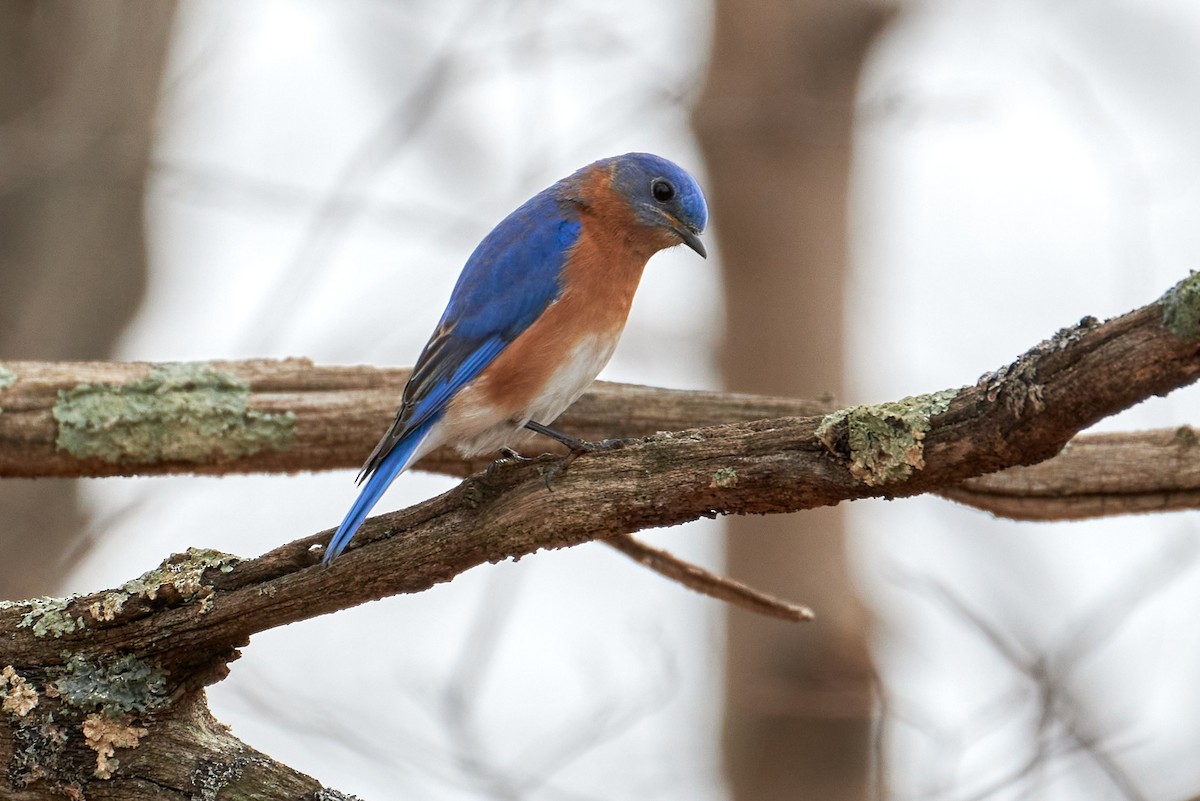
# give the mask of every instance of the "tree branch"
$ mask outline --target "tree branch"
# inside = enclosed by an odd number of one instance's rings
[[[134,475],[288,472],[359,467],[391,420],[410,370],[405,368],[316,366],[304,359],[179,363],[57,362],[0,362],[0,477],[86,477]],[[833,410],[830,401],[809,401],[715,392],[671,390],[598,382],[559,419],[559,426],[583,438],[637,437],[707,425],[777,417],[817,415]],[[421,460],[419,468],[464,477],[490,463],[489,457],[466,461],[446,447]]]
[[[757,613],[795,622],[812,620],[815,616],[809,608],[791,603],[754,589],[742,583],[712,573],[700,567],[681,560],[666,551],[654,548],[629,535],[618,535],[601,541],[643,565],[680,584],[701,593]]]
[[[303,359],[165,364],[97,362],[82,363],[0,362],[0,477],[87,477],[184,473],[221,474],[357,468],[389,421],[410,370],[403,368],[315,366]],[[1156,431],[1078,436],[1058,455],[1034,466],[1013,468],[935,491],[943,497],[1005,517],[1026,520],[1059,520],[1200,508],[1200,468],[1195,430],[1185,427]],[[649,436],[658,432],[771,418],[813,416],[833,410],[831,400],[798,400],[742,394],[676,390],[598,382],[560,420],[560,426],[587,439]],[[465,460],[448,447],[421,460],[419,469],[464,477],[487,466],[489,458]]]
[[[943,497],[1005,517],[1022,520],[1074,520],[1125,514],[1173,511],[1200,508],[1200,438],[1191,426],[1131,433],[1085,434],[1073,438],[1056,457],[1034,465],[1017,467],[968,480],[957,486],[938,491]]]
[[[102,715],[123,758],[133,742],[140,764],[159,765],[163,759],[193,778],[211,755],[197,738],[188,756],[180,756],[179,743],[157,736],[159,724],[195,701],[200,688],[221,678],[251,634],[397,593],[418,592],[481,564],[722,514],[791,512],[868,496],[899,497],[951,488],[986,473],[1048,459],[1081,429],[1132,404],[1195,381],[1200,372],[1200,276],[1191,276],[1155,303],[1103,324],[1087,318],[969,387],[818,416],[753,420],[658,435],[613,450],[583,455],[557,476],[551,493],[540,475],[554,457],[501,465],[417,506],[369,519],[346,554],[328,570],[319,568],[320,548],[331,532],[316,533],[251,560],[196,550],[171,558],[160,568],[113,591],[79,597],[0,604],[0,667],[7,667],[0,720],[0,754],[14,786],[42,781],[59,788],[81,787],[104,772],[101,750],[87,747]],[[108,798],[132,798],[132,783],[163,780],[121,768],[104,780]],[[9,396],[26,380],[19,376],[1,397],[5,416],[27,412]],[[237,760],[257,758],[234,748]],[[287,408],[303,406],[289,396]],[[230,459],[269,458],[250,454]]]

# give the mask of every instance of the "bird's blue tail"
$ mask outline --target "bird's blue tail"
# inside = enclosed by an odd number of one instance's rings
[[[358,496],[326,548],[322,563],[327,566],[342,553],[365,519],[395,478],[410,465],[416,452],[438,419],[431,419],[412,430],[384,457],[373,474],[367,479]]]

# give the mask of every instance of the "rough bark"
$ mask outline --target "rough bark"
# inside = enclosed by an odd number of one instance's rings
[[[155,570],[116,589],[79,597],[0,604],[0,754],[12,798],[142,799],[151,791],[164,798],[215,797],[247,786],[264,798],[337,798],[296,772],[244,747],[211,721],[200,705],[202,687],[221,679],[253,633],[398,593],[419,592],[477,565],[719,514],[792,512],[869,496],[900,497],[950,487],[982,474],[1048,459],[1082,428],[1152,395],[1162,394],[1200,378],[1200,276],[1192,276],[1151,305],[1103,324],[1085,319],[969,387],[822,415],[739,422],[650,437],[576,459],[548,489],[541,471],[555,459],[503,463],[418,506],[369,519],[347,553],[330,569],[319,568],[320,546],[330,532],[315,533],[251,560],[201,550],[171,557]]]
[[[282,472],[358,467],[389,421],[409,370],[366,367],[317,367],[302,359],[181,364],[0,362],[0,477],[148,475],[175,473],[218,474],[271,471]],[[1005,516],[1030,520],[1075,519],[1094,516],[1200,508],[1200,471],[1195,430],[1185,426],[1157,431],[1077,435],[1061,453],[1034,465],[1009,469],[930,489],[942,496]],[[813,416],[833,411],[827,402],[724,393],[673,390],[599,382],[560,419],[559,426],[587,439],[651,436],[659,432],[775,418]],[[1100,358],[1126,359],[1145,345],[1139,340],[1165,306],[1184,316],[1195,278],[1184,281],[1161,302],[1098,327],[1077,329],[1090,343],[1102,332],[1119,331]],[[464,477],[487,466],[489,459],[464,460],[448,448],[424,458],[419,468]],[[1080,388],[1087,397],[1102,397],[1102,386]],[[254,436],[256,423],[264,425],[271,435]],[[1160,366],[1152,364],[1140,371],[1138,381]]]
[[[50,477],[277,472],[359,467],[391,421],[410,370],[406,368],[316,366],[303,359],[154,364],[109,362],[75,363],[0,362],[0,477]],[[645,436],[699,426],[776,417],[815,415],[833,410],[829,403],[701,391],[685,391],[598,382],[558,420],[560,427],[586,439]],[[449,448],[427,456],[419,466],[425,470],[465,476],[488,465],[490,457],[465,461]],[[555,445],[546,439],[537,443],[551,450]]]

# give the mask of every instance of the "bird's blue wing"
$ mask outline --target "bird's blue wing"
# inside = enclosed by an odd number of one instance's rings
[[[421,353],[406,386],[397,416],[366,462],[358,479],[365,484],[328,545],[323,561],[327,566],[342,552],[395,477],[409,466],[456,392],[476,377],[503,349],[533,323],[561,293],[561,271],[580,232],[580,222],[574,207],[558,198],[558,184],[537,195],[506,218],[480,243],[465,265],[435,333]]]
[[[533,323],[561,293],[561,271],[580,232],[580,222],[573,206],[559,199],[558,184],[531,198],[494,228],[471,255],[463,269],[439,325],[419,357],[405,390],[396,418],[363,467],[360,483],[377,471],[392,450],[427,422],[440,417],[449,401],[458,390],[477,376],[503,349]]]

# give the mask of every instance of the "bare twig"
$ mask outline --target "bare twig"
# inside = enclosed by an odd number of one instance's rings
[[[714,574],[697,565],[682,560],[666,551],[654,548],[629,535],[618,535],[601,541],[654,571],[695,591],[733,604],[757,613],[796,622],[812,620],[815,614],[809,609],[756,590],[737,581]]]

